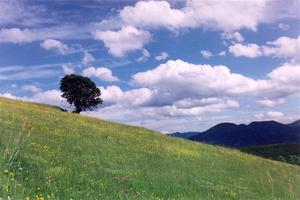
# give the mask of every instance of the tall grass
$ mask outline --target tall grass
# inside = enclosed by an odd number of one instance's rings
[[[300,167],[268,160],[242,153],[238,151],[184,140],[165,136],[146,129],[114,123],[62,112],[55,108],[43,105],[32,104],[4,99],[0,99],[0,193],[0,197],[16,199],[102,199],[220,199],[300,199]]]

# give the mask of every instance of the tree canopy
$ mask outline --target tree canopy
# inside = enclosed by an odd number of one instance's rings
[[[60,90],[63,92],[62,97],[67,99],[67,102],[75,106],[75,110],[72,112],[76,113],[80,113],[82,111],[90,110],[91,112],[98,104],[102,104],[102,99],[100,98],[101,92],[100,90],[93,81],[86,77],[80,76],[81,75],[70,74],[72,75],[67,75],[61,79],[60,84]]]

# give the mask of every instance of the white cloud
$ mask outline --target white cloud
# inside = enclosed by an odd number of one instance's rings
[[[245,45],[241,44],[237,43],[239,44],[235,44],[229,47],[229,52],[233,54],[236,58],[237,57],[243,56],[253,58],[258,57],[263,55],[263,54],[259,46],[255,44],[247,44]]]
[[[244,41],[244,37],[238,32],[225,32],[221,33],[221,38],[224,40],[232,40],[238,42],[242,42]]]
[[[265,56],[270,56],[283,58],[287,58],[292,59],[293,62],[295,62],[299,63],[300,61],[300,34],[297,38],[281,37],[274,41],[268,42],[267,41],[267,45],[262,46],[262,52],[263,50]]]
[[[35,5],[30,4],[26,4],[25,1],[15,0],[1,0],[0,3],[1,12],[0,13],[0,25],[12,25],[12,24],[32,26],[37,24],[41,21],[38,17],[42,10],[42,8]]]
[[[229,95],[251,90],[254,87],[255,81],[251,79],[238,74],[231,73],[229,69],[225,66],[215,66],[215,67],[208,65],[196,65],[179,60],[173,61],[172,60],[160,65],[154,69],[144,72],[140,72],[134,75],[133,76],[133,81],[140,86],[156,89],[160,95],[161,101],[165,99],[173,99],[181,98],[181,96],[198,97],[198,98],[211,97],[218,95],[225,94]]]
[[[232,1],[229,3],[228,1],[192,0],[186,0],[186,5],[181,8],[171,8],[170,4],[166,1],[139,1],[133,6],[126,6],[120,11],[119,18],[123,20],[123,24],[129,24],[138,27],[151,27],[149,28],[165,27],[172,30],[182,28],[191,28],[202,27],[223,30],[229,32],[243,28],[250,29],[256,31],[258,23],[266,23],[275,21],[279,19],[288,18],[299,18],[299,10],[300,4],[298,0],[291,0],[287,3],[282,2],[275,0],[262,0],[240,1]],[[144,13],[151,13],[149,15]],[[161,16],[163,12],[164,17]]]
[[[143,49],[145,44],[149,42],[151,37],[150,32],[145,31],[151,29],[166,28],[177,33],[179,30],[189,28],[198,28],[220,30],[225,32],[221,35],[224,40],[230,40],[236,42],[243,42],[245,38],[236,30],[245,29],[256,31],[258,24],[273,22],[280,19],[289,18],[300,18],[298,13],[300,5],[299,0],[289,0],[289,3],[285,3],[275,0],[266,0],[232,1],[229,3],[228,1],[192,0],[186,0],[182,7],[173,9],[168,1],[158,1],[150,0],[148,1],[139,1],[134,5],[125,7],[121,9],[117,16],[105,19],[93,28],[98,29],[92,32],[94,39],[103,41],[105,45],[113,56],[120,57],[131,51]],[[260,54],[253,54],[254,43],[249,46],[238,46],[235,48],[243,48],[242,50],[246,51],[246,56],[256,57]],[[122,30],[115,31],[118,28]]]
[[[19,43],[26,43],[31,42],[35,40],[34,35],[30,30],[26,29],[20,30],[22,29],[16,28],[7,29],[3,28],[5,29],[0,29],[0,42],[4,42]]]
[[[51,38],[58,40],[58,39],[62,40],[67,39],[82,39],[87,37],[88,30],[82,31],[78,31],[78,27],[68,26],[57,26],[55,27],[31,28],[32,29],[26,28],[22,29],[18,28],[0,28],[0,43],[12,43],[19,44],[28,43],[36,41],[42,41]]]
[[[56,50],[60,52],[61,54],[65,54],[69,53],[74,50],[73,49],[69,47],[67,46],[69,45],[67,45],[62,42],[58,40],[52,39],[48,39],[46,40],[41,43],[41,47],[42,47],[47,50]]]
[[[19,98],[15,96],[10,93],[6,92],[4,93],[0,93],[0,97],[3,97],[11,99],[17,99]]]
[[[271,99],[266,99],[258,100],[257,102],[261,104],[269,107],[273,107],[277,105],[282,104],[286,102],[286,99],[282,98],[278,98],[280,99],[269,100]]]
[[[129,108],[129,109],[133,107],[147,105],[153,98],[153,93],[150,89],[146,88],[142,88],[134,89],[126,91],[122,91],[118,86],[112,85],[114,86],[108,86],[107,88],[101,87],[100,88],[100,89],[102,93],[102,98],[104,102],[103,106],[111,105],[116,104],[121,105],[124,107]]]
[[[198,116],[205,113],[212,112],[220,112],[230,108],[237,108],[239,107],[239,103],[237,101],[233,100],[228,100],[218,99],[218,102],[210,103],[205,104],[207,105],[195,105],[192,107],[180,107],[176,106],[176,102],[174,102],[174,104],[170,106],[164,106],[159,108],[156,112],[161,115],[166,116]],[[185,104],[189,104],[189,101],[194,101],[192,100],[180,100],[182,101],[186,101]],[[203,99],[199,101],[202,101],[206,99]]]
[[[200,53],[203,57],[208,59],[209,58],[213,56],[213,54],[209,51],[205,50],[201,50]]]
[[[124,26],[121,30],[117,31],[96,31],[92,33],[94,38],[94,39],[103,41],[105,46],[109,49],[109,51],[113,56],[120,57],[124,56],[125,54],[129,52],[138,50],[143,49],[144,45],[150,41],[151,37],[151,35],[148,31],[140,30],[132,26]]]
[[[266,45],[263,45],[259,46],[256,44],[241,44],[239,43],[229,46],[229,52],[233,54],[233,55],[237,57],[242,56],[253,58],[261,56],[270,56],[282,58],[291,59],[291,62],[298,63],[300,62],[300,36],[296,37],[298,38],[282,37],[281,37],[273,41],[266,42]]]
[[[139,1],[133,6],[127,6],[122,9],[120,13],[120,18],[126,23],[124,24],[129,24],[138,27],[166,27],[171,29],[176,28],[183,26],[188,26],[193,25],[188,23],[188,19],[186,14],[182,11],[178,9],[172,9],[169,3],[165,1]]]
[[[42,91],[43,90],[35,85],[31,85],[33,84],[29,85],[24,85],[20,88],[25,91],[29,91],[33,93],[37,93]]]
[[[296,65],[286,64],[284,66],[276,68],[271,72],[267,75],[272,79],[275,80],[280,83],[284,84],[285,83],[297,84],[300,83],[300,78],[299,80],[300,74],[300,65]]]
[[[143,55],[136,60],[139,62],[144,61],[148,59],[150,56],[151,58],[151,55],[149,51],[145,49],[143,49],[142,54]]]
[[[115,81],[119,81],[118,77],[112,75],[112,71],[109,69],[102,67],[94,68],[96,67],[90,67],[83,70],[83,75],[89,77],[96,77],[100,79],[101,80],[111,82]]]
[[[31,97],[24,97],[21,99],[32,102],[42,103],[59,106],[63,108],[70,108],[70,106],[68,106],[68,104],[65,99],[61,97],[62,93],[58,90],[46,90],[48,91],[43,91],[35,94]]]
[[[226,51],[222,51],[217,54],[220,56],[226,56]]]
[[[67,63],[68,64],[63,64],[61,65],[64,73],[66,75],[70,74],[74,74],[75,72],[75,71],[72,67],[72,65]]]
[[[85,65],[95,61],[95,59],[89,52],[85,51],[84,50],[84,55],[82,59],[82,63],[85,64]]]
[[[119,87],[114,85],[105,87],[100,87],[102,93],[101,97],[104,102],[99,109],[92,113],[88,112],[86,114],[95,116],[111,120],[149,127],[161,130],[175,130],[178,126],[173,127],[171,122],[178,122],[187,129],[191,130],[197,128],[196,124],[200,118],[204,118],[217,112],[224,113],[228,110],[239,108],[239,102],[240,98],[246,98],[263,105],[268,106],[275,106],[281,103],[288,97],[295,94],[299,94],[300,90],[299,86],[300,66],[293,64],[285,64],[268,73],[265,79],[257,80],[238,74],[231,72],[228,67],[224,66],[199,65],[177,60],[173,61],[171,60],[151,70],[135,74],[132,81],[135,88],[124,91]],[[35,94],[31,97],[26,97],[18,98],[28,101],[47,103],[62,106],[66,106],[66,101],[62,102],[61,93],[57,90],[50,91],[42,91]],[[282,120],[284,115],[277,113],[279,111],[271,111],[263,113],[259,113],[255,116],[264,119],[274,118]],[[90,76],[98,75],[99,68],[93,68],[87,71]],[[111,79],[112,73],[107,73],[109,74],[107,79]],[[166,122],[165,126],[162,126],[162,122]],[[192,128],[188,125],[194,124]],[[103,74],[99,73],[102,79]],[[159,125],[155,125],[157,121]]]
[[[290,27],[288,24],[280,23],[278,24],[278,28],[284,30],[288,30]]]
[[[163,51],[159,54],[161,55],[156,56],[155,59],[159,61],[167,59],[169,57],[168,53],[167,53]]]
[[[142,87],[145,87],[156,90],[160,95],[159,96],[158,103],[163,104],[170,101],[170,99],[175,100],[179,99],[183,96],[198,98],[218,97],[220,96],[224,97],[241,96],[249,96],[260,100],[265,97],[269,99],[273,99],[284,98],[300,91],[299,85],[300,85],[300,65],[290,65],[286,64],[277,68],[268,74],[268,79],[262,80],[255,80],[242,75],[233,73],[225,66],[196,65],[178,60],[175,61],[170,61],[155,68],[155,69],[144,72],[140,72],[134,75],[133,76],[133,82]]]
[[[260,120],[269,120],[276,119],[284,117],[284,114],[282,112],[276,111],[269,111],[262,113],[258,113],[254,115],[254,117]]]
[[[12,89],[13,88],[17,88],[19,86],[16,84],[11,84]]]
[[[266,115],[273,118],[282,117],[283,115],[283,113],[276,111],[270,111],[266,113]]]
[[[67,106],[67,102],[61,96],[61,92],[58,90],[48,90],[46,91],[41,91],[34,94],[33,96],[29,97],[18,97],[13,95],[9,93],[5,93],[1,94],[0,92],[0,96],[3,97],[25,101],[40,103],[43,103],[52,105],[61,106],[62,108],[66,108],[71,106]]]

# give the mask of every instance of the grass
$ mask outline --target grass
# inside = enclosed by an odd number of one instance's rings
[[[239,151],[166,136],[159,133],[142,128],[114,123],[64,112],[55,107],[37,104],[33,104],[0,98],[0,196],[4,199],[34,199],[38,200],[49,199],[148,199],[259,199],[300,199],[300,167],[245,154]]]
[[[246,147],[240,148],[241,151],[266,158],[285,162],[293,164],[300,165],[300,144],[276,144],[274,145],[264,145],[258,146]]]

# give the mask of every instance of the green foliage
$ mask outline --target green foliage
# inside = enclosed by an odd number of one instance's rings
[[[89,110],[93,110],[93,108],[102,103],[102,101],[100,97],[101,93],[99,88],[96,87],[95,83],[90,80],[89,78],[77,75],[71,74],[73,75],[67,75],[61,79],[60,86],[60,90],[63,92],[62,97],[67,99],[68,103],[75,106],[75,107],[74,113],[79,113],[82,111]]]
[[[27,198],[40,200],[45,199],[151,199],[260,199],[300,199],[300,167],[264,159],[243,153],[239,151],[170,137],[142,128],[104,121],[63,112],[55,107],[9,100],[0,97],[0,198],[25,199]],[[10,164],[8,159],[13,153],[19,143],[18,153]],[[25,136],[18,140],[20,133]]]
[[[259,156],[270,159],[277,160],[282,162],[286,162],[292,164],[300,165],[300,144],[276,144],[274,145],[266,145],[256,146],[246,147],[240,148],[240,150],[245,152]]]

